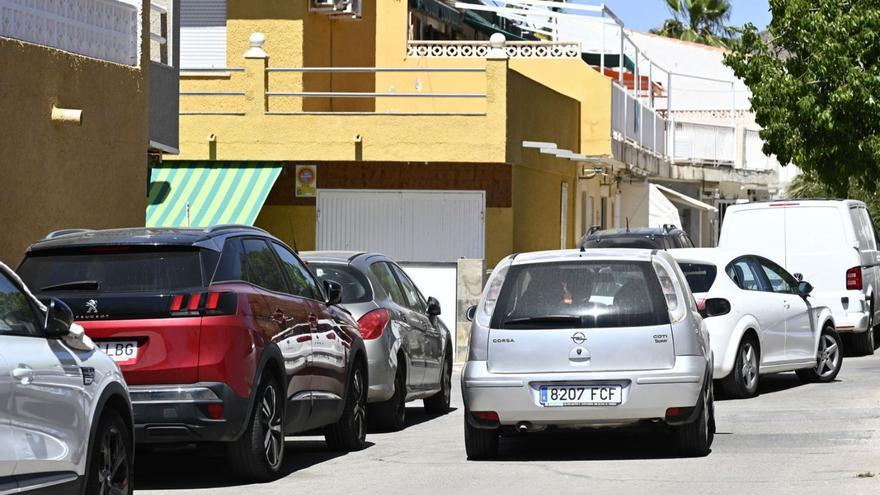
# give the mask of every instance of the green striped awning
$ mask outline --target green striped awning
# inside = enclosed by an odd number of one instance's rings
[[[184,164],[166,164],[154,166],[151,171],[149,195],[146,217],[146,227],[204,227],[221,224],[253,224],[281,170],[281,166],[258,164],[227,164],[188,163]]]

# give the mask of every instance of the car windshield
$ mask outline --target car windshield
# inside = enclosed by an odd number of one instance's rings
[[[309,267],[315,275],[322,283],[326,280],[336,282],[342,286],[342,304],[367,302],[373,299],[372,292],[369,287],[369,284],[364,275],[357,270],[348,265],[324,263],[309,263]]]
[[[713,284],[717,274],[717,266],[710,264],[692,263],[680,262],[679,265],[686,277],[688,283],[693,293],[703,293],[708,292]]]
[[[520,329],[588,328],[609,328],[662,325],[670,322],[662,290],[650,261],[574,261],[565,262],[516,265],[509,270],[498,300],[491,324],[493,328]]]
[[[50,291],[83,291],[109,293],[118,292],[163,292],[204,286],[200,255],[197,249],[178,250],[170,249],[149,250],[110,247],[89,249],[81,251],[29,255],[19,268],[18,272],[27,285],[37,292]]]
[[[661,241],[653,237],[635,236],[623,236],[619,237],[604,237],[589,239],[584,243],[584,248],[626,248],[649,249],[663,249],[664,247]]]

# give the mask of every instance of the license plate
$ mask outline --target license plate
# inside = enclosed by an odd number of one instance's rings
[[[613,385],[609,386],[598,386],[572,385],[566,386],[561,385],[557,386],[540,386],[540,405],[550,407],[583,406],[596,406],[619,405],[622,401],[622,387]]]
[[[100,341],[95,343],[100,350],[106,354],[112,359],[118,363],[123,363],[136,361],[138,356],[138,346],[136,341]]]

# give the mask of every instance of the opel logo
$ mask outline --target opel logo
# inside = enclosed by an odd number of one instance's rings
[[[582,345],[587,339],[584,333],[580,332],[576,332],[571,337],[573,342],[578,345]]]

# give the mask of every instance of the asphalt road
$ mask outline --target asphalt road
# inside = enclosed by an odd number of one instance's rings
[[[802,385],[793,373],[764,377],[757,399],[717,401],[718,432],[710,456],[701,459],[678,458],[670,447],[670,438],[663,433],[605,432],[538,434],[502,439],[500,460],[489,462],[468,462],[464,454],[461,397],[456,388],[453,412],[437,418],[424,414],[419,402],[408,408],[408,427],[397,434],[368,434],[368,449],[344,455],[327,451],[320,437],[291,438],[288,442],[283,477],[269,484],[242,484],[232,477],[224,459],[184,452],[139,453],[136,468],[136,491],[140,494],[210,494],[367,493],[522,493],[697,494],[880,494],[880,355],[872,357],[847,358],[836,383]]]

